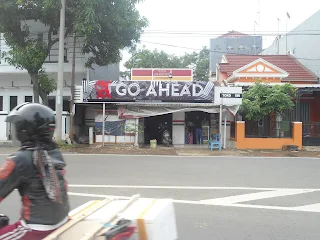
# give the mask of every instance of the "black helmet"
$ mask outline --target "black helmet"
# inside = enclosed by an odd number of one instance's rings
[[[36,103],[24,103],[14,108],[8,115],[5,121],[12,123],[11,130],[12,128],[12,136],[22,143],[30,141],[33,142],[51,142],[52,140],[55,128],[55,114],[53,110],[47,106]]]

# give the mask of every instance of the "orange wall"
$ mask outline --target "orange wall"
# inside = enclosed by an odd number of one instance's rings
[[[245,122],[239,120],[236,124],[236,148],[239,149],[281,149],[285,145],[297,145],[300,150],[302,147],[302,123],[300,122],[293,122],[292,137],[293,138],[246,138],[245,135]]]

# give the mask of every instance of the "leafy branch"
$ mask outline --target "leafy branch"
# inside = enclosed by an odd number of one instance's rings
[[[270,84],[264,83],[260,81],[256,82],[254,86],[250,87],[247,91],[244,91],[243,96],[243,100],[241,108],[241,112],[245,115],[246,119],[251,120],[255,120],[259,121],[265,116],[269,115],[270,113],[274,113],[281,114],[284,110],[291,109],[295,108],[294,98],[296,94],[297,89],[289,83],[282,85],[278,85],[270,86]]]

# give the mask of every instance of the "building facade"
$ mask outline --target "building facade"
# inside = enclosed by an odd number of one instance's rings
[[[320,100],[318,78],[315,74],[300,63],[297,59],[290,55],[256,55],[252,56],[234,55],[224,55],[222,61],[218,66],[218,72],[217,77],[218,81],[223,82],[231,86],[240,86],[246,89],[253,85],[258,79],[271,85],[290,83],[298,89],[298,94],[295,100],[296,108],[291,111],[285,111],[280,121],[276,115],[267,116],[260,122],[254,122],[250,125],[246,124],[246,135],[251,137],[258,136],[266,138],[283,138],[283,140],[276,140],[279,144],[287,142],[285,131],[289,131],[289,127],[290,122],[295,121],[302,122],[303,125],[302,132],[305,145],[320,144],[320,117],[318,109],[320,108]],[[251,146],[254,148],[265,147],[263,146]],[[244,120],[243,116],[239,118]],[[234,120],[237,121],[239,117]]]
[[[254,55],[259,54],[262,50],[262,36],[253,36],[234,31],[231,31],[226,34],[214,39],[210,39],[210,69],[211,75],[216,76],[216,70],[217,64],[221,62],[222,56],[225,54],[237,54]]]
[[[320,27],[320,10],[319,10],[291,31],[286,34],[282,35],[274,40],[273,44],[262,51],[262,55],[274,55],[278,54],[283,55],[289,54],[293,56],[314,73],[319,77],[320,75],[320,47],[319,49],[320,35],[318,34]]]
[[[169,132],[174,146],[196,144],[200,144],[198,137],[201,131],[203,145],[207,143],[212,134],[222,132],[219,114],[226,116],[227,110],[234,114],[237,112],[241,99],[236,99],[236,101],[225,100],[222,108],[220,108],[221,103],[220,94],[222,88],[224,92],[235,91],[241,95],[242,88],[216,87],[214,82],[207,82],[193,81],[186,78],[186,74],[192,78],[192,71],[185,69],[137,69],[132,71],[134,80],[128,81],[110,81],[104,80],[94,81],[90,81],[84,84],[82,88],[82,94],[77,101],[77,108],[84,109],[85,120],[83,124],[91,129],[93,142],[114,144],[121,143],[145,145],[149,145],[150,141],[157,140],[158,144],[162,144],[162,134],[165,129]],[[221,134],[222,142],[226,139],[224,136],[229,135],[230,127],[225,126],[224,131],[225,135]],[[179,77],[179,73],[185,75]],[[79,127],[79,129],[84,129],[84,127]]]
[[[10,140],[10,132],[11,126],[4,122],[6,115],[16,106],[24,102],[33,102],[33,96],[32,83],[30,77],[26,70],[17,69],[2,59],[0,65],[0,141]],[[120,72],[119,64],[116,64],[104,67],[94,66],[94,69],[89,69],[85,68],[86,56],[81,53],[81,47],[83,42],[83,38],[79,37],[76,40],[76,56],[75,79],[76,85],[82,86],[83,79],[98,79],[103,77],[109,79],[118,80]],[[68,36],[65,40],[64,70],[63,117],[62,137],[64,138],[66,133],[69,133],[70,125],[69,114],[70,110],[71,84],[73,45],[74,45],[73,36]],[[58,63],[59,41],[53,45],[53,46],[43,66],[50,78],[57,79]],[[28,21],[30,29],[31,36],[47,41],[48,37],[48,28],[41,23],[40,22]],[[55,98],[56,92],[49,93],[49,106],[55,111]],[[0,44],[1,52],[5,52],[10,50],[1,34]],[[59,31],[54,31],[52,38],[59,38]]]

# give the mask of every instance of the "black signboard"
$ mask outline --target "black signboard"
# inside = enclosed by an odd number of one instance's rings
[[[161,82],[149,81],[114,81],[98,80],[89,82],[89,83],[84,91],[84,101],[87,102],[148,102],[146,103],[155,102],[188,102],[209,103],[213,103],[214,99],[214,84],[211,82],[173,82],[165,81]]]
[[[220,98],[242,98],[242,94],[240,93],[220,93]]]

